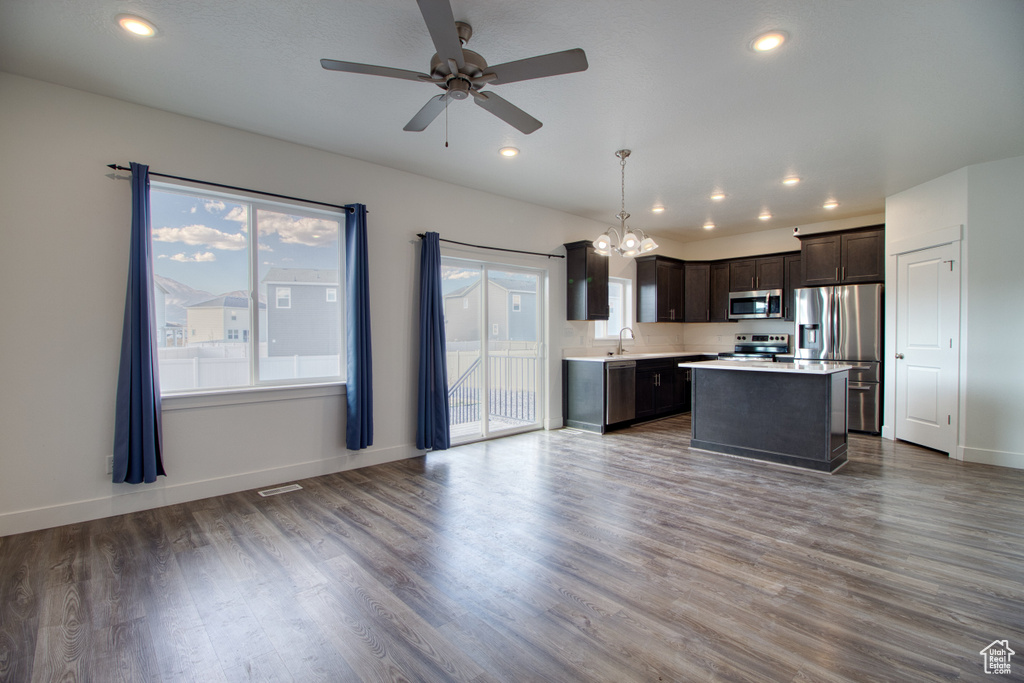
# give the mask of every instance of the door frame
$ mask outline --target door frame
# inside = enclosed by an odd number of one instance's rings
[[[882,437],[891,440],[899,439],[896,430],[896,410],[898,386],[895,360],[897,334],[898,268],[899,256],[949,244],[955,245],[959,254],[960,263],[959,276],[959,325],[956,343],[956,360],[955,375],[956,396],[952,404],[952,426],[948,454],[950,458],[963,460],[964,450],[961,441],[961,417],[964,413],[963,374],[965,369],[966,333],[965,285],[967,274],[966,253],[967,247],[962,223],[899,240],[887,245],[886,282],[893,285],[885,287],[886,329],[884,343],[884,404]]]
[[[550,373],[548,365],[549,331],[548,307],[549,291],[549,273],[547,269],[512,261],[502,261],[483,259],[477,256],[460,253],[457,249],[446,250],[442,249],[442,262],[464,262],[467,267],[479,267],[481,275],[480,284],[480,304],[478,312],[478,322],[480,333],[480,354],[484,387],[490,388],[491,379],[490,375],[489,348],[490,302],[488,282],[491,271],[517,271],[535,274],[538,278],[538,289],[536,299],[538,340],[535,386],[537,395],[535,408],[537,418],[534,424],[503,430],[493,433],[488,424],[490,405],[490,392],[485,390],[481,399],[481,419],[482,433],[478,436],[460,440],[452,445],[462,445],[536,430],[549,428],[547,414],[551,396]]]

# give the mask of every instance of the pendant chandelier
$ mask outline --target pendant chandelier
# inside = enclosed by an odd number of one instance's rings
[[[626,221],[631,215],[624,210],[624,180],[626,159],[632,152],[627,149],[617,150],[615,154],[620,160],[621,174],[621,203],[620,212],[615,216],[620,222],[620,228],[610,227],[593,242],[596,253],[607,256],[614,252],[626,257],[633,257],[653,250],[658,247],[654,240],[641,230],[631,228],[626,225]]]

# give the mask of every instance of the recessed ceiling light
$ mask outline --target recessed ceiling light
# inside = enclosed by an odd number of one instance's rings
[[[505,157],[514,157],[519,154],[519,150],[514,147],[504,147],[499,150],[500,154]]]
[[[666,207],[659,205],[652,207],[651,211],[654,213],[658,213],[659,214],[664,212]]]
[[[721,201],[725,198],[725,194],[722,192],[715,192],[710,195],[710,199],[714,201]]]
[[[118,23],[124,30],[141,37],[151,37],[155,35],[156,30],[153,24],[139,17],[131,15],[120,15],[117,19]]]
[[[777,48],[783,44],[788,37],[784,32],[775,30],[763,34],[754,39],[751,44],[751,48],[758,52],[765,52],[773,50]]]
[[[785,185],[790,186],[795,185],[799,183],[801,179],[796,176],[789,176],[784,178],[782,182]]]
[[[772,214],[768,211],[764,211],[758,216],[759,220],[766,221],[771,219],[772,218]]]
[[[823,208],[829,210],[834,209],[840,204],[835,200],[828,200],[823,204]]]
[[[708,230],[714,229],[715,228],[715,224],[713,222],[709,221],[703,225],[703,229]]]

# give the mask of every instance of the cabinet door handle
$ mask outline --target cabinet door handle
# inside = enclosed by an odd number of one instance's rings
[[[839,281],[839,269],[837,266],[835,277],[836,281]]]
[[[843,266],[842,269],[842,274],[841,279],[844,280],[845,280],[845,266]]]

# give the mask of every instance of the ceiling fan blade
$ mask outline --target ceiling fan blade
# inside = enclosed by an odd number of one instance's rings
[[[478,105],[525,134],[530,134],[541,127],[542,123],[519,108],[492,92],[480,92],[472,90],[475,101]]]
[[[424,130],[445,108],[447,104],[447,92],[430,99],[421,109],[406,125],[403,130],[419,132]]]
[[[588,63],[584,50],[578,48],[560,52],[489,66],[483,75],[494,74],[498,77],[490,81],[493,85],[527,80],[582,71],[588,69]]]
[[[462,52],[462,44],[459,38],[452,9],[449,0],[417,0],[422,15],[439,58],[445,63],[450,59],[455,61],[460,70],[465,67],[465,63]]]
[[[327,59],[320,59],[321,65],[324,69],[352,73],[381,76],[424,82],[434,82],[429,75],[407,70]]]

